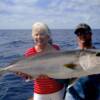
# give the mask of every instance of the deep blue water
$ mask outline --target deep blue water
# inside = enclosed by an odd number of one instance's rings
[[[27,48],[31,47],[35,44],[34,43],[31,36],[31,30],[0,30],[0,67],[4,67],[8,65],[15,60],[19,58],[23,55]],[[0,100],[26,100],[31,96],[32,96],[33,87],[31,86],[33,85],[32,81],[26,82],[23,78],[19,77],[13,73],[9,72],[9,73],[4,74],[0,76]],[[77,47],[76,39],[73,30],[68,30],[61,29],[57,30],[52,30],[52,34],[53,42],[57,44],[62,48],[60,49],[72,49]],[[100,48],[100,38],[99,33],[100,35],[100,30],[93,30],[93,44],[98,48]]]

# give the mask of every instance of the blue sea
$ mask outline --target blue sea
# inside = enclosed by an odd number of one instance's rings
[[[0,30],[0,67],[5,67],[15,60],[20,58],[28,48],[33,46],[34,44],[34,43],[31,36],[31,30]],[[2,75],[0,75],[0,100],[28,100],[28,98],[32,96],[33,89],[33,85],[32,81],[28,81],[28,82],[24,79],[20,77],[13,73],[9,72]],[[77,47],[76,39],[75,37],[74,30],[58,29],[52,29],[52,35],[53,41],[54,43],[59,45],[63,51],[63,49],[73,49]],[[97,47],[95,48],[100,48],[100,38],[99,33],[100,35],[100,31],[99,29],[95,29],[94,31],[93,29],[93,44]]]

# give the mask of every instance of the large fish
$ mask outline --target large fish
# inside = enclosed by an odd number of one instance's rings
[[[87,75],[96,74],[100,73],[100,50],[94,50],[90,49],[92,50],[73,50],[59,51],[55,52],[41,53],[37,54],[37,55],[25,58],[22,58],[21,60],[14,62],[16,63],[11,64],[7,67],[3,68],[0,69],[0,73],[9,71],[16,72],[21,72],[29,75],[33,77],[33,78],[37,77],[37,76],[42,74],[44,75],[48,75],[50,77],[58,79],[72,78],[79,77]]]

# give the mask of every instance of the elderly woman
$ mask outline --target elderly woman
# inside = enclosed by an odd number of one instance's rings
[[[34,91],[33,95],[34,95],[32,99],[29,100],[63,100],[64,92],[64,83],[62,83],[57,80],[51,78],[45,75],[41,75],[37,77],[34,81]],[[29,48],[26,52],[25,55],[27,57],[31,56],[32,55],[36,55],[37,53],[44,52],[59,50],[59,47],[56,45],[52,44],[51,37],[51,33],[47,25],[43,23],[39,22],[35,23],[34,23],[32,27],[32,37],[34,41],[35,44],[34,47]]]

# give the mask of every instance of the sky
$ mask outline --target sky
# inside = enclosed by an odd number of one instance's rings
[[[0,29],[31,29],[33,23],[38,22],[42,22],[46,23],[49,27],[55,29],[55,28],[60,29],[64,28],[65,29],[72,29],[76,27],[79,23],[83,23],[83,22],[88,24],[93,28],[99,28],[100,30],[100,0],[0,0]]]

